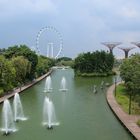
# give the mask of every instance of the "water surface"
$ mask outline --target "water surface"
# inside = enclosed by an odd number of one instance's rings
[[[106,82],[113,83],[112,77],[104,78],[76,78],[75,79],[73,69],[67,70],[56,70],[51,74],[52,79],[53,93],[43,93],[45,83],[45,79],[40,82],[36,85],[20,94],[21,99],[23,106],[25,114],[29,119],[26,121],[17,123],[16,126],[18,127],[19,131],[8,136],[2,136],[1,132],[0,139],[5,140],[46,140],[44,139],[53,140],[132,140],[132,138],[128,132],[124,128],[116,118],[108,106],[105,95],[106,93],[106,89],[100,89],[100,85],[103,79]],[[52,130],[47,130],[42,124],[42,116],[43,104],[45,96],[47,96],[53,101],[55,108],[57,118],[61,124]],[[66,77],[68,92],[63,92],[59,91],[61,83],[62,76]],[[98,90],[97,94],[93,94],[93,85],[96,84]],[[0,105],[0,109],[3,107]]]

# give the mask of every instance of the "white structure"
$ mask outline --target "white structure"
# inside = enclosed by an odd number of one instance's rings
[[[47,48],[47,57],[55,58],[54,57],[54,44],[52,43],[48,43]]]
[[[50,45],[49,44],[51,44],[51,47],[52,45],[53,47],[52,46],[51,49],[51,56],[52,56],[57,59],[60,55],[62,53],[63,47],[63,41],[62,36],[57,29],[52,26],[46,26],[48,27],[43,27],[38,33],[36,37],[36,51],[39,55],[43,52],[40,51],[40,45],[39,47],[40,42],[40,38],[43,33],[46,32],[50,31],[54,33],[55,33],[55,34],[57,37],[59,41],[59,45],[57,46],[59,49],[57,53],[56,53],[54,57],[54,55],[54,45],[51,43],[50,43],[47,44],[50,46]],[[49,47],[49,51],[50,49],[50,47]],[[49,52],[48,50],[47,52]]]

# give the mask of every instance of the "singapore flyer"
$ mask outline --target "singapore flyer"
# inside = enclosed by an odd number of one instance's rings
[[[60,33],[55,27],[51,26],[47,26],[42,28],[41,28],[39,32],[37,33],[36,40],[36,51],[39,55],[43,55],[49,57],[57,59],[55,58],[57,58],[61,55],[63,48],[63,42],[62,35]]]

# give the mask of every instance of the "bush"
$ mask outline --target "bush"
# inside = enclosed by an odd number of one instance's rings
[[[90,52],[79,54],[78,57],[75,58],[74,63],[74,67],[76,74],[77,72],[79,73],[80,71],[80,75],[83,76],[106,76],[114,74],[112,71],[114,62],[114,56],[111,54],[104,51],[98,51],[94,52],[90,53],[92,52]]]
[[[0,89],[0,95],[1,97],[4,93],[4,91],[1,87]]]
[[[138,119],[137,124],[140,128],[140,120],[139,121]]]

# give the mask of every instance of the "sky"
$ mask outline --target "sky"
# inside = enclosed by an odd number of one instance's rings
[[[1,32],[0,41],[0,48],[6,48],[14,45],[25,44],[32,48],[35,47],[36,41],[36,37],[41,28],[49,26],[54,26],[62,36],[63,40],[63,50],[61,56],[76,57],[79,53],[91,51],[102,50],[108,51],[107,47],[103,46],[100,42],[122,42],[121,47],[131,47],[135,46],[129,43],[135,41],[140,41],[140,0],[21,0],[0,0],[0,34]],[[41,34],[39,42],[39,48],[43,50],[47,50],[47,44],[50,42],[49,37],[54,35],[54,40],[58,40],[56,39],[57,35],[55,32],[46,30],[45,32]],[[124,53],[119,49],[115,47],[114,53],[117,58],[121,58],[124,57]],[[59,40],[54,44],[55,54],[59,51]],[[136,47],[136,48],[131,51],[130,54],[138,52],[140,53],[140,49]]]

